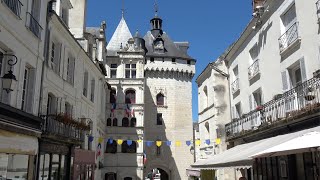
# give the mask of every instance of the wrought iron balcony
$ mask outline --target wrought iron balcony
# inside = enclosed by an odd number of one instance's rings
[[[11,9],[12,12],[20,18],[21,12],[21,6],[23,6],[23,4],[18,0],[1,0],[2,3],[5,3],[8,8]]]
[[[37,20],[33,17],[31,13],[27,12],[27,26],[32,33],[37,37],[40,39],[41,37],[41,33],[43,28],[42,28]]]
[[[305,117],[320,111],[320,78],[313,78],[280,95],[277,95],[276,98],[261,106],[257,107],[257,109],[248,113],[241,118],[234,120],[230,123],[225,126],[227,137],[228,139],[235,138],[266,127],[271,126],[276,124],[287,123],[293,120],[298,121],[301,117]]]
[[[237,92],[240,88],[239,83],[239,78],[238,78],[231,84],[232,92],[233,94]]]
[[[259,59],[258,59],[254,61],[252,65],[248,68],[248,74],[249,80],[251,79],[260,73],[259,64]]]
[[[84,123],[78,122],[74,120],[69,117],[64,116],[66,115],[62,115],[58,114],[60,115],[45,115],[41,116],[45,121],[43,128],[43,134],[48,135],[56,136],[56,138],[64,138],[79,141],[83,141],[83,140],[82,136],[85,132],[90,130],[90,126]]]
[[[282,35],[281,36],[278,40],[279,42],[280,52],[282,52],[287,48],[293,44],[297,39],[298,41],[299,36],[298,31],[298,22],[296,22]]]

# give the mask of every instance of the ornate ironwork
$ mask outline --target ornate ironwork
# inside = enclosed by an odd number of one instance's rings
[[[238,78],[231,84],[232,92],[233,94],[237,92],[240,88],[239,83],[239,78]]]
[[[1,0],[2,2],[6,4],[9,9],[11,9],[12,12],[20,18],[21,12],[21,6],[23,6],[23,4],[18,0]]]
[[[281,52],[291,45],[292,44],[299,38],[298,29],[298,22],[296,22],[282,35],[281,36],[278,40],[279,42],[280,52]]]
[[[43,29],[39,23],[33,16],[31,13],[27,12],[27,26],[29,29],[34,35],[40,39],[41,38],[41,34],[42,30]]]
[[[260,71],[259,66],[259,59],[258,59],[254,61],[252,65],[248,68],[248,72],[249,80],[256,76],[258,74],[259,74]]]

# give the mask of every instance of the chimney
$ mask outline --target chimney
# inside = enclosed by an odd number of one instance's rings
[[[253,12],[255,12],[260,9],[263,8],[264,4],[266,0],[253,0],[252,4],[253,6]]]

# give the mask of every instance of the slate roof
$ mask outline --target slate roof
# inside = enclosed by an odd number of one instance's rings
[[[148,51],[146,55],[148,56],[157,57],[161,57],[178,58],[190,60],[195,60],[195,59],[188,55],[185,50],[184,47],[180,49],[179,46],[180,43],[176,43],[172,41],[168,35],[164,32],[161,37],[164,42],[164,47],[166,51],[163,53],[158,53],[153,51],[153,42],[155,39],[156,38],[152,35],[151,31],[148,31],[146,35],[144,37],[146,47]]]
[[[124,48],[127,43],[127,42],[131,37],[132,39],[132,35],[130,31],[124,18],[125,17],[122,17],[114,33],[107,46],[107,56],[116,56],[118,51],[120,50],[121,42]]]
[[[101,36],[100,35],[100,27],[86,27],[86,28],[85,32],[93,35],[97,37]]]

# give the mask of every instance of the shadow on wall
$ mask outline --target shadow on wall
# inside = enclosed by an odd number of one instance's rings
[[[174,174],[178,174],[178,170],[176,163],[173,157],[171,148],[175,148],[174,142],[169,142],[169,141],[166,135],[166,124],[164,120],[159,121],[160,116],[158,115],[157,106],[153,99],[152,94],[149,87],[146,85],[145,94],[145,111],[147,116],[145,116],[145,138],[144,136],[145,141],[154,141],[158,140],[163,142],[160,147],[157,147],[156,142],[148,146],[145,142],[145,148],[147,159],[146,163],[144,166],[144,177],[150,176],[150,172],[152,175],[154,168],[159,170],[161,180],[172,180],[181,179],[181,176],[175,177],[172,176],[172,172],[177,172]],[[165,112],[168,109],[164,109]]]

